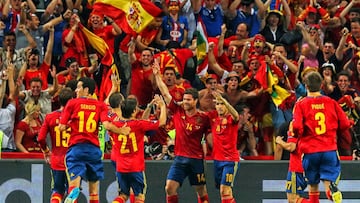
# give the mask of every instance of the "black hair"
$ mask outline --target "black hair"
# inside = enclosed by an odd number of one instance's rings
[[[121,104],[122,117],[127,119],[131,117],[131,116],[134,112],[137,107],[137,100],[134,98],[126,98]]]
[[[42,86],[43,83],[41,79],[37,77],[33,77],[35,78],[31,78],[29,82],[30,85],[32,82],[40,82],[41,86]]]
[[[89,94],[93,94],[95,90],[96,84],[95,80],[91,78],[87,77],[83,77],[79,79],[79,83],[80,82],[84,83],[82,85],[83,88],[88,88],[88,92]]]
[[[193,95],[192,96],[194,100],[199,98],[199,94],[197,89],[193,88],[189,88],[184,91],[184,95],[187,94]]]
[[[72,90],[70,88],[66,87],[66,88],[61,89],[59,93],[59,101],[61,106],[65,106],[69,100],[73,98],[73,94],[74,95]]]
[[[74,79],[70,80],[65,84],[65,87],[67,87],[71,89],[73,91],[75,91],[77,87],[78,80]]]

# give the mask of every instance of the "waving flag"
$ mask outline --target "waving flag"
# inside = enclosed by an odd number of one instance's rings
[[[112,86],[111,75],[115,73],[115,77],[119,78],[119,73],[117,68],[115,64],[114,65],[114,60],[108,46],[104,40],[87,29],[83,26],[81,24],[80,29],[84,34],[88,40],[90,44],[99,54],[103,56],[101,63],[106,66],[111,68],[108,71],[105,67],[103,72],[101,86],[100,86],[98,98],[102,101],[106,98],[111,89]]]
[[[103,13],[104,15],[109,17],[113,19],[121,28],[125,33],[133,34],[134,33],[140,33],[155,17],[161,15],[162,10],[159,8],[149,0],[97,0],[93,6],[93,10],[97,12]]]
[[[291,94],[285,89],[278,85],[278,79],[274,77],[269,67],[267,65],[267,71],[268,87],[267,91],[269,92],[273,101],[276,106],[280,106]]]
[[[197,47],[196,52],[198,69],[197,67],[197,74],[200,76],[206,76],[207,71],[208,67],[208,60],[207,56],[209,44],[208,43],[206,31],[201,19],[197,22],[196,34],[197,32]]]

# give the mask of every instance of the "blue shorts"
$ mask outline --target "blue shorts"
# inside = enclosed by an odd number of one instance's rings
[[[68,187],[68,183],[67,179],[66,172],[62,170],[51,170],[52,178],[52,183],[51,181],[52,189],[52,193],[56,192],[62,195],[67,191]]]
[[[147,185],[146,184],[146,180],[145,173],[143,172],[138,172],[126,173],[118,172],[116,173],[117,177],[117,181],[119,186],[119,194],[121,193],[126,195],[129,196],[130,194],[130,189],[131,187],[133,191],[135,195],[136,196],[138,196],[140,194],[146,195],[146,189]]]
[[[305,173],[305,175],[308,180],[308,184],[317,184],[322,180],[327,180],[333,182],[338,182],[336,181],[340,178],[341,168],[339,158],[337,152],[338,151],[330,151],[326,152],[321,152],[308,154],[304,154],[302,163]]]
[[[66,155],[65,159],[67,170],[67,174],[71,181],[72,180],[79,176],[83,179],[88,181],[95,182],[104,178],[104,173],[102,159],[102,153],[99,147],[92,144],[84,143],[80,143],[82,144],[77,144],[69,148]]]
[[[206,183],[204,169],[205,160],[201,159],[188,158],[180,156],[176,156],[169,170],[167,177],[168,180],[173,180],[177,182],[181,185],[186,177],[188,176],[189,178],[190,185],[205,185]]]
[[[233,184],[237,170],[240,164],[238,163],[240,162],[221,161],[218,161],[214,160],[214,170],[215,184],[216,188],[220,189],[220,185],[234,186],[233,185]]]
[[[305,178],[303,173],[293,172],[288,171],[287,177],[286,188],[286,193],[295,194],[299,194],[299,195],[303,194],[305,189],[307,186],[307,182]]]

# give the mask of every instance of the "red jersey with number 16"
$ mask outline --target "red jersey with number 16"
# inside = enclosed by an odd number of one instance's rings
[[[350,123],[346,115],[339,105],[336,101],[326,96],[317,96],[313,97],[307,96],[296,103],[294,108],[293,119],[293,131],[295,136],[299,136],[300,140],[299,142],[300,152],[305,153],[313,153],[337,150],[337,139],[336,135],[338,129],[343,130],[348,130],[350,126]]]
[[[70,136],[70,128],[67,130],[62,132],[60,131],[58,126],[61,113],[61,111],[55,111],[46,115],[45,119],[42,125],[39,133],[38,140],[43,150],[45,148],[46,144],[46,137],[48,132],[50,134],[52,150],[51,148],[51,168],[55,170],[65,170],[64,159],[65,156],[68,149],[68,143]]]
[[[69,141],[69,147],[76,144],[81,143],[90,143],[99,146],[98,129],[98,123],[101,121],[108,121],[110,120],[107,115],[108,111],[108,107],[104,103],[92,98],[77,98],[69,100],[63,111],[61,115],[60,124],[68,125],[71,129],[71,135]]]

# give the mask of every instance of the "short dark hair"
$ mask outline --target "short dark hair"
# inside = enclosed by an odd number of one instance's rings
[[[175,75],[176,73],[176,72],[174,67],[166,66],[163,71],[164,74],[165,72],[165,71],[169,70],[174,72]]]
[[[115,92],[111,94],[109,98],[109,103],[112,109],[113,108],[119,108],[121,104],[124,100],[124,96],[119,92]]]
[[[137,100],[133,98],[127,98],[122,102],[121,107],[121,109],[123,118],[130,118],[131,116],[134,112],[137,107]]]
[[[65,84],[65,87],[67,87],[71,89],[73,91],[75,91],[77,87],[78,80],[74,79],[70,80]]]
[[[30,85],[32,82],[40,82],[41,86],[42,86],[43,83],[41,79],[37,77],[33,77],[35,78],[31,78],[29,82]]]
[[[14,36],[16,41],[16,36],[15,32],[11,31],[10,32],[6,32],[4,35],[3,41],[4,40],[6,40],[4,39],[8,36]]]
[[[80,82],[84,83],[82,85],[83,88],[88,88],[88,92],[89,94],[93,94],[95,90],[96,84],[95,80],[91,78],[87,77],[83,77],[79,79],[79,83]]]
[[[238,104],[234,107],[237,112],[241,115],[243,114],[245,109],[250,109],[249,106],[248,106],[245,104]]]
[[[61,106],[65,106],[69,100],[73,98],[73,94],[74,95],[72,90],[70,88],[66,87],[62,89],[61,89],[59,93],[59,101]]]
[[[337,80],[338,80],[340,76],[345,76],[350,80],[351,75],[347,70],[343,70],[339,72],[336,76]]]
[[[308,74],[305,79],[305,83],[310,93],[311,92],[316,92],[320,91],[323,79],[319,72],[312,72]]]
[[[193,95],[192,96],[194,100],[199,98],[199,94],[197,89],[193,88],[189,88],[184,91],[184,95],[187,94]]]

